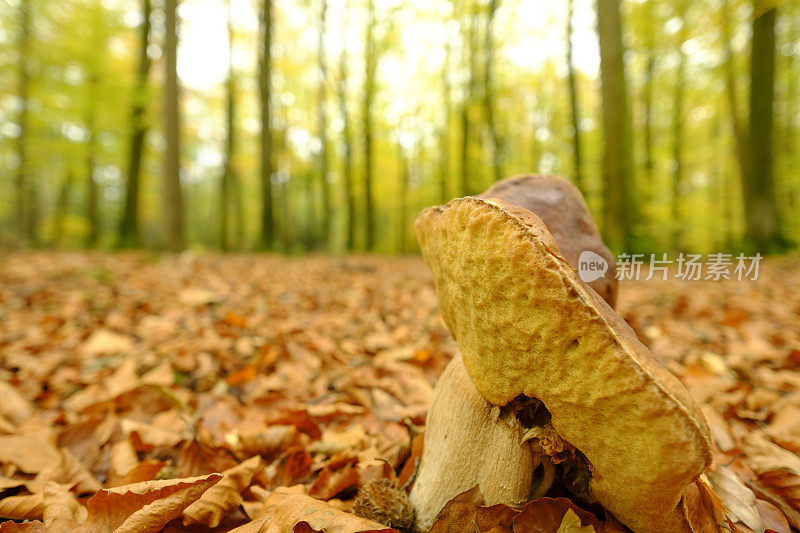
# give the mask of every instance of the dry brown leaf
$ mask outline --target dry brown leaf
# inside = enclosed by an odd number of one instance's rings
[[[765,527],[759,515],[756,505],[756,498],[753,492],[731,470],[719,464],[708,476],[712,488],[722,501],[729,517],[733,522],[742,522],[755,532],[763,532]]]
[[[116,487],[148,481],[154,480],[157,476],[167,464],[166,462],[151,459],[147,459],[137,465],[123,476],[119,477],[110,475],[106,483],[106,488]]]
[[[133,346],[131,338],[127,336],[105,329],[97,329],[92,334],[84,343],[81,347],[81,351],[86,355],[95,356],[99,355],[121,353],[126,354],[130,352]]]
[[[129,439],[123,439],[113,444],[111,448],[109,463],[109,480],[108,482],[110,486],[116,486],[115,482],[123,477],[137,466],[139,465],[139,461],[133,445]]]
[[[450,531],[470,531],[483,532],[496,531],[511,533],[513,525],[513,521],[518,511],[504,505],[485,506],[483,498],[477,486],[456,496],[447,503],[435,518],[428,533],[444,533]]]
[[[575,527],[592,527],[591,531],[597,530],[600,525],[599,520],[592,514],[578,507],[570,500],[566,498],[554,498],[542,497],[528,503],[513,521],[515,533],[546,533],[559,531],[564,523],[569,510],[579,519],[577,523],[567,521],[567,527],[572,527],[568,531],[582,532],[584,531]]]
[[[764,500],[758,499],[756,502],[756,506],[759,512],[760,517],[765,525],[766,530],[778,533],[791,533],[791,529],[785,515],[774,505]]]
[[[281,532],[298,531],[324,531],[328,533],[397,533],[394,529],[388,528],[382,525],[339,510],[328,504],[310,497],[302,493],[302,489],[279,487],[273,491],[264,503],[264,507],[255,522],[259,524],[259,529],[237,528],[236,533],[245,533],[249,531]]]
[[[727,523],[726,510],[721,500],[702,476],[702,477],[687,487],[682,498],[683,506],[686,517],[694,533],[721,533],[729,529]]]
[[[86,519],[88,512],[86,508],[79,504],[73,495],[56,483],[52,482],[48,482],[44,487],[44,502],[43,521],[48,529],[48,533],[69,533],[82,524]]]
[[[32,494],[11,496],[0,499],[0,518],[5,518],[17,520],[27,520],[40,519],[43,517],[44,505],[44,497],[42,493],[36,493]]]
[[[43,523],[39,521],[32,521],[20,523],[11,521],[8,521],[0,523],[0,533],[48,533],[47,529]]]
[[[222,479],[215,485],[205,492],[202,496],[183,511],[183,525],[189,525],[195,523],[200,523],[213,528],[219,525],[221,518],[241,504],[243,500],[241,493],[249,486],[254,475],[261,467],[261,456],[255,456],[232,468],[222,472]]]
[[[24,472],[35,474],[58,464],[63,459],[56,447],[54,434],[47,430],[43,430],[27,435],[16,435],[0,436],[0,463],[9,463],[14,465]]]
[[[74,533],[90,533],[98,531],[107,531],[117,533],[154,533],[160,531],[166,523],[180,516],[183,511],[209,488],[218,482],[223,477],[218,474],[210,474],[206,476],[158,481],[150,481],[108,489],[101,490],[87,502],[88,517],[83,526]]]
[[[32,404],[22,397],[18,390],[10,384],[4,381],[0,381],[0,415],[15,425],[18,425],[31,416],[34,410]]]
[[[44,484],[51,481],[62,484],[67,484],[73,487],[76,492],[80,494],[97,492],[102,486],[81,462],[66,449],[60,449],[60,461],[42,470],[28,486],[33,490],[38,486],[44,486]]]

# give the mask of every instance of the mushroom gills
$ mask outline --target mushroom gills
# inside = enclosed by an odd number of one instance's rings
[[[553,426],[551,422],[551,414],[540,399],[520,395],[501,409],[501,418],[506,419],[514,416],[523,429],[522,442],[528,442],[532,453],[537,464],[533,477],[531,489],[531,500],[543,496],[557,480],[575,496],[589,503],[597,501],[590,492],[589,481],[592,476],[592,467],[585,455],[562,437]]]

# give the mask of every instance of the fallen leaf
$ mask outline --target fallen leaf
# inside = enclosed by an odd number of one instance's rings
[[[226,514],[241,504],[243,500],[241,493],[249,486],[254,475],[261,467],[261,456],[255,456],[232,468],[222,472],[222,479],[216,484],[205,492],[202,496],[183,511],[183,525],[189,525],[195,523],[200,523],[213,528],[219,525],[221,518]]]
[[[567,509],[556,533],[595,533],[595,529],[592,525],[584,526],[581,525],[581,520],[572,509]]]
[[[17,389],[10,384],[4,381],[0,381],[0,415],[14,424],[18,425],[32,415],[34,409],[32,405],[26,400],[22,396]]]
[[[130,352],[133,346],[131,338],[104,328],[95,330],[79,349],[86,355],[97,356],[97,355],[121,353],[126,354]]]
[[[180,516],[186,507],[201,497],[204,492],[223,477],[217,473],[199,477],[145,482],[108,489],[102,489],[87,502],[88,517],[84,525],[74,533],[91,533],[99,531],[114,531],[114,533],[157,533],[170,521]]]
[[[0,518],[5,518],[17,520],[25,520],[40,519],[43,517],[44,505],[44,497],[41,492],[32,494],[11,496],[0,499]]]
[[[46,526],[40,521],[32,521],[20,523],[11,521],[8,521],[0,523],[0,533],[48,533]]]
[[[519,512],[505,505],[485,506],[483,498],[477,486],[456,496],[445,505],[436,517],[428,533],[445,533],[451,531],[459,531],[482,532],[496,531],[506,533],[512,531],[514,518]]]
[[[724,466],[718,465],[708,476],[712,488],[722,501],[729,517],[734,522],[742,522],[755,532],[764,532],[764,526],[760,518],[756,504],[756,498],[753,492],[730,470]]]
[[[394,529],[388,528],[380,524],[358,517],[353,514],[341,511],[326,503],[312,498],[293,488],[279,487],[273,491],[264,503],[264,507],[259,514],[257,522],[265,527],[264,531],[287,532],[293,531],[298,532],[324,531],[328,533],[397,533]],[[238,528],[235,532],[242,533],[249,531],[259,531],[259,529]]]
[[[72,531],[83,523],[87,516],[87,509],[78,503],[74,496],[56,483],[52,482],[48,482],[45,486],[43,491],[44,499],[43,522],[48,529],[48,533],[67,533]]]
[[[588,526],[597,530],[600,525],[599,520],[592,514],[578,507],[570,500],[566,498],[557,498],[541,497],[526,504],[522,511],[514,518],[514,533],[550,533],[560,530],[567,514],[570,510],[580,521],[569,527],[573,528],[565,531],[583,531],[575,528]]]
[[[727,526],[726,510],[720,498],[714,492],[710,485],[701,478],[688,486],[685,491],[682,500],[684,511],[693,533],[723,533],[723,526]],[[725,527],[725,532],[730,528]]]
[[[44,430],[28,435],[14,435],[0,436],[0,463],[9,463],[14,465],[24,472],[34,474],[58,464],[62,458],[55,445],[55,437],[50,431]]]

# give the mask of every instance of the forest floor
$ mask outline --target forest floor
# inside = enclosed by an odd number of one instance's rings
[[[122,253],[11,252],[0,261],[0,522],[0,531],[46,531],[41,519],[51,531],[230,531],[307,531],[329,529],[339,533],[384,530],[347,512],[358,488],[374,479],[398,477],[401,485],[410,478],[421,449],[425,416],[436,379],[457,348],[439,315],[432,279],[421,258],[342,257],[314,256],[298,259],[271,256]],[[724,512],[740,531],[765,527],[780,532],[800,527],[800,379],[800,257],[765,260],[758,281],[629,281],[622,284],[618,309],[646,345],[684,383],[702,407],[713,436],[716,468],[709,482],[720,499],[708,498],[714,512]],[[525,532],[534,526],[562,531],[625,531],[610,515],[560,496],[547,504],[533,502],[524,519],[515,512],[480,530]],[[460,531],[459,525],[485,511],[469,494],[440,514],[439,530]],[[569,528],[569,510],[594,529]]]

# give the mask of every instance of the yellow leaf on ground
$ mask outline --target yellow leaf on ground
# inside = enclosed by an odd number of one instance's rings
[[[590,525],[584,526],[581,525],[581,521],[577,514],[571,509],[568,508],[556,533],[595,533],[594,527]]]

